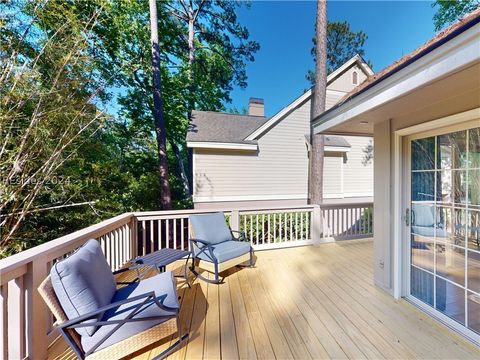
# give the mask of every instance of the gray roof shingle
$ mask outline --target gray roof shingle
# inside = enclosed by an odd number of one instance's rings
[[[191,121],[187,135],[187,142],[211,142],[234,143],[256,143],[243,140],[255,130],[266,122],[268,119],[264,117],[205,111],[192,111],[192,116]]]
[[[325,146],[345,147],[351,147],[351,145],[343,137],[339,136],[337,136],[325,135],[325,140],[324,142]]]

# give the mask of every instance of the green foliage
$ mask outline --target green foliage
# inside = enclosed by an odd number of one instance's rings
[[[361,230],[360,234],[368,234],[373,233],[373,207],[370,207],[365,209],[361,216],[359,225],[358,225]]]
[[[266,214],[240,215],[240,231],[244,232],[247,239],[258,245],[264,243],[275,243],[289,241],[294,239],[303,240],[310,240],[311,232],[310,228],[311,212],[276,212]]]
[[[432,7],[436,9],[436,12],[433,18],[434,22],[435,30],[439,31],[445,27],[453,23],[465,15],[477,9],[480,5],[480,0],[437,0],[432,3]]]
[[[14,1],[0,2],[0,257],[17,252],[126,211],[159,210],[159,180],[153,117],[152,81],[148,1],[83,0],[74,2],[61,0],[37,1]],[[161,42],[162,92],[167,130],[167,147],[171,189],[174,208],[192,208],[191,199],[185,196],[179,160],[188,163],[185,138],[189,124],[188,112],[191,101],[198,109],[222,110],[234,84],[246,86],[246,62],[252,61],[259,44],[248,39],[248,31],[236,20],[236,8],[245,4],[238,2],[211,1],[204,4],[198,18],[195,60],[191,67],[188,62],[187,24],[179,20],[174,11],[178,1],[158,1],[159,37]],[[193,92],[190,86],[189,79],[193,71],[195,81]],[[179,149],[179,158],[174,154],[173,148]]]
[[[329,74],[344,64],[344,63],[357,54],[363,57],[365,56],[364,44],[368,37],[363,31],[354,32],[350,29],[350,25],[346,22],[328,22],[327,27],[327,73]],[[306,77],[313,86],[315,83],[315,74],[313,70],[308,70]],[[311,53],[315,62],[316,38],[312,37],[313,46]],[[371,63],[367,61],[368,65],[372,67]]]

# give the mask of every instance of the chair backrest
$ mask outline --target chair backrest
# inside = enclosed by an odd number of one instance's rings
[[[434,207],[429,205],[415,204],[412,208],[412,214],[413,212],[412,221],[412,225],[426,227],[433,227],[435,223],[434,211]]]
[[[64,322],[68,319],[60,304],[53,288],[50,275],[40,284],[37,290],[55,318],[57,323],[60,324]],[[78,347],[82,349],[80,336],[75,330],[71,329],[66,330],[73,339]]]
[[[221,242],[232,240],[232,234],[224,216],[225,215],[221,212],[207,214],[195,215],[189,215],[189,223],[191,227],[192,237],[195,239],[201,240],[213,244],[217,244]]]
[[[101,307],[110,304],[111,300],[116,292],[116,285],[114,277],[97,240],[92,239],[88,241],[81,247],[68,257],[54,264],[50,272],[51,280],[53,288],[61,306],[68,319],[72,319],[96,310]],[[96,326],[78,328],[76,331],[82,335],[91,336],[97,330]],[[95,319],[85,321],[92,323]],[[97,318],[101,317],[100,313]]]

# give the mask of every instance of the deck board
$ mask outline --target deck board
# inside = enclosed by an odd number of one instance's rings
[[[371,240],[354,240],[316,246],[257,252],[257,262],[255,268],[232,269],[226,273],[225,282],[219,286],[195,280],[190,290],[179,282],[179,293],[182,305],[180,320],[182,327],[190,332],[189,342],[168,358],[181,360],[188,359],[306,359],[310,358],[399,359],[471,359],[480,358],[480,350],[467,341],[432,319],[404,300],[396,301],[388,294],[373,284],[373,244]],[[49,359],[71,359],[73,354],[65,348],[63,341],[59,340],[49,348]],[[159,354],[173,339],[162,344],[137,352],[133,358],[137,360],[147,360]],[[175,264],[172,270],[180,271],[180,264]]]

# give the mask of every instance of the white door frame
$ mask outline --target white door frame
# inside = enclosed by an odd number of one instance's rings
[[[393,278],[393,294],[396,300],[402,297],[409,297],[409,300],[433,317],[465,336],[479,345],[479,336],[453,320],[420,301],[410,297],[409,280],[410,257],[405,248],[405,236],[410,236],[409,231],[410,227],[405,224],[404,218],[405,210],[410,207],[408,188],[410,177],[408,164],[410,153],[407,143],[413,138],[422,138],[456,131],[460,129],[479,127],[480,107],[472,110],[395,131],[394,136],[394,192],[393,211],[394,219],[393,223],[394,229]]]
[[[392,259],[393,257],[393,295],[396,300],[407,295],[406,281],[405,250],[403,244],[406,229],[404,221],[404,216],[407,204],[406,197],[406,186],[408,182],[406,180],[405,155],[406,150],[403,143],[406,137],[414,134],[430,132],[435,133],[449,132],[449,128],[455,129],[459,124],[480,119],[480,107],[471,110],[426,122],[420,124],[397,130],[394,133],[393,172],[394,170],[393,185],[394,190],[393,203],[393,235],[394,239]]]

